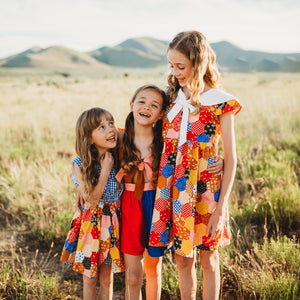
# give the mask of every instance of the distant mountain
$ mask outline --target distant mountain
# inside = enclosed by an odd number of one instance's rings
[[[259,71],[260,72],[273,72],[275,71],[280,72],[300,72],[300,53],[292,53],[288,54],[280,53],[271,53],[255,51],[250,51],[244,50],[230,43],[225,41],[220,42],[211,44],[217,56],[217,62],[220,66],[224,67],[230,71],[237,72]]]
[[[42,49],[37,47],[29,49],[23,52],[0,61],[0,66],[8,68],[102,68],[107,68],[110,66],[140,68],[149,68],[167,64],[166,52],[169,42],[147,37],[140,37],[142,38],[129,39],[113,47],[103,47],[87,53],[78,52],[68,48],[57,46]],[[292,53],[288,54],[280,53],[272,53],[244,50],[226,41],[216,42],[211,44],[217,56],[217,62],[221,69],[233,72],[300,72],[300,53]]]
[[[155,67],[159,65],[167,63],[166,53],[168,42],[158,40],[153,38],[141,37],[143,38],[129,39],[114,47],[103,47],[88,53],[96,59],[104,63],[115,66],[128,67],[137,67],[144,68]]]
[[[60,69],[67,68],[85,68],[90,67],[94,68],[109,67],[95,59],[88,54],[79,52],[65,47],[59,46],[53,46],[45,49],[37,48],[32,48],[25,51],[16,55],[6,58],[3,63],[1,67],[14,68],[35,68],[52,69],[56,68]]]

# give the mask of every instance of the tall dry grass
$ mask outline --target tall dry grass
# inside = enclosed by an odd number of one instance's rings
[[[231,221],[233,237],[231,246],[221,250],[222,292],[221,299],[296,299],[299,295],[299,265],[300,195],[299,189],[300,167],[299,161],[300,151],[300,74],[256,74],[224,74],[222,84],[225,89],[238,97],[243,106],[241,113],[235,118],[236,124],[238,167],[235,184],[231,196]],[[74,209],[75,189],[70,178],[70,162],[74,154],[74,127],[77,118],[82,111],[94,106],[100,106],[112,111],[118,126],[123,126],[125,117],[129,111],[129,102],[136,87],[152,82],[164,88],[166,75],[165,70],[148,70],[146,75],[139,70],[118,70],[109,74],[82,74],[78,72],[70,74],[16,71],[0,72],[0,105],[1,109],[0,128],[1,147],[0,158],[0,221],[6,232],[26,232],[21,248],[25,247],[30,252],[39,249],[48,252],[53,241],[53,253],[60,253]],[[12,257],[17,254],[1,252],[2,278],[15,278],[13,285],[19,284],[29,271],[32,275],[20,299],[25,299],[34,292],[35,282],[47,281],[46,288],[54,293],[58,285],[64,291],[68,290],[63,281],[70,287],[74,283],[58,271],[56,276],[29,265],[26,272]],[[163,272],[163,298],[168,299],[179,299],[179,290],[176,269],[171,252],[164,257]],[[198,260],[198,299],[201,299],[202,276]],[[119,278],[115,289],[123,288],[122,277]],[[0,294],[9,286],[8,281],[3,281]],[[63,299],[59,293],[56,299]]]

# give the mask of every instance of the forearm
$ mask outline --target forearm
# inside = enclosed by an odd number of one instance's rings
[[[219,199],[217,209],[220,210],[225,210],[228,202],[229,197],[233,184],[236,171],[236,168],[237,160],[235,155],[228,155],[229,157],[225,156],[224,159],[224,171],[221,184]]]
[[[224,173],[223,173],[218,204],[217,209],[223,212],[226,208],[231,190],[233,183],[235,175],[237,162],[236,153],[236,148],[234,130],[234,126],[233,115],[230,113],[226,113],[220,117],[221,129],[222,140],[224,159]]]
[[[88,202],[93,206],[97,205],[102,196],[106,186],[109,176],[110,173],[104,170],[101,171],[97,184],[91,192],[89,196]]]

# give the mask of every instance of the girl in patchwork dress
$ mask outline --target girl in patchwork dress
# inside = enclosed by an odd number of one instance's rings
[[[161,283],[161,265],[165,247],[148,247],[149,239],[156,188],[156,183],[162,147],[162,115],[165,110],[166,104],[166,98],[165,93],[154,85],[147,85],[141,87],[136,91],[130,104],[131,111],[126,120],[123,141],[123,147],[121,153],[121,163],[122,167],[116,177],[120,182],[123,177],[125,184],[125,190],[121,199],[121,250],[123,254],[126,267],[126,299],[141,299],[141,288],[143,281],[143,261],[146,275],[146,296],[147,300],[155,299],[160,299]]]
[[[219,74],[215,65],[215,55],[203,34],[196,31],[181,32],[171,41],[167,52],[171,70],[168,81],[167,95],[171,103],[167,109],[163,130],[164,146],[160,164],[155,205],[150,236],[150,245],[157,246],[166,246],[172,239],[174,242],[175,258],[178,269],[181,299],[196,299],[196,293],[195,248],[199,249],[200,261],[203,273],[203,299],[219,299],[220,277],[218,249],[229,244],[230,240],[228,205],[228,200],[234,178],[236,167],[236,156],[234,130],[234,115],[240,111],[241,107],[236,98],[218,89]],[[214,163],[218,150],[218,139],[222,137],[224,164],[223,176],[207,172],[207,167]]]
[[[84,299],[97,299],[96,287],[98,279],[100,283],[100,299],[112,299],[113,283],[112,273],[121,272],[125,270],[119,248],[119,230],[120,198],[123,191],[123,186],[115,180],[116,169],[119,169],[117,142],[117,132],[112,115],[106,110],[99,108],[93,108],[82,113],[76,124],[76,150],[78,157],[73,160],[73,166],[72,177],[75,184],[79,186],[79,190],[85,202],[81,209],[75,212],[62,254],[61,261],[72,264],[75,271],[83,274],[83,291]]]

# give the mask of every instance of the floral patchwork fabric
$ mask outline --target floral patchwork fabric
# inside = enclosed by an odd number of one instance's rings
[[[150,236],[150,246],[164,246],[168,244],[171,238],[174,242],[175,252],[182,256],[191,257],[195,246],[200,249],[213,250],[228,245],[230,241],[229,218],[227,214],[223,230],[215,240],[207,242],[210,236],[205,235],[209,218],[216,208],[220,194],[221,176],[207,173],[207,166],[213,163],[218,152],[218,142],[221,132],[219,116],[224,113],[231,112],[235,115],[240,111],[242,105],[232,96],[216,89],[204,93],[205,97],[200,97],[201,106],[199,116],[196,121],[192,122],[187,121],[186,139],[183,144],[179,144],[180,134],[180,128],[182,121],[182,109],[170,123],[168,115],[174,106],[175,102],[168,108],[163,130],[164,147],[160,165],[155,205]]]
[[[76,211],[72,220],[70,229],[68,233],[60,261],[72,264],[74,270],[90,278],[97,278],[98,268],[102,263],[112,265],[112,273],[123,272],[125,268],[120,250],[120,226],[119,222],[120,214],[120,199],[123,189],[123,183],[120,188],[115,182],[115,169],[113,168],[110,175],[102,197],[99,201],[98,206],[92,209],[85,209],[84,206],[81,212]],[[80,159],[76,158],[73,162],[80,166]],[[77,179],[73,171],[73,180],[76,185]],[[104,198],[104,195],[110,196]]]

